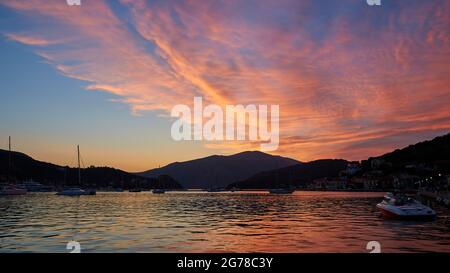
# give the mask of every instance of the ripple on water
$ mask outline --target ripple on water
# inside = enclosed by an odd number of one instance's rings
[[[449,210],[438,209],[439,217],[436,221],[424,223],[412,222],[386,221],[380,218],[375,206],[383,194],[375,193],[344,193],[298,192],[292,195],[279,196],[262,193],[223,193],[211,194],[190,192],[174,193],[157,196],[147,193],[125,193],[99,193],[95,196],[72,198],[43,193],[29,195],[16,198],[0,198],[2,217],[0,221],[0,252],[66,252],[66,243],[71,240],[78,240],[85,252],[292,252],[365,252],[366,242],[374,240],[380,241],[384,252],[401,252],[450,251]]]

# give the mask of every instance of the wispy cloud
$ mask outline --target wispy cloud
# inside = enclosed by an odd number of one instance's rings
[[[24,44],[34,46],[46,46],[57,43],[54,41],[50,41],[46,39],[39,37],[35,37],[30,35],[20,34],[8,33],[4,35],[10,40],[18,42]]]
[[[410,1],[390,3],[375,9],[365,5],[364,1],[298,1],[294,0],[272,1],[167,1],[121,0],[112,4],[107,1],[84,1],[82,7],[68,7],[63,1],[53,2],[41,0],[20,1],[6,0],[1,3],[41,23],[31,27],[35,36],[9,33],[7,38],[36,47],[38,53],[65,75],[89,82],[88,90],[101,90],[118,95],[121,101],[129,104],[134,112],[149,110],[169,111],[175,103],[191,104],[194,95],[201,95],[207,100],[221,105],[229,103],[279,104],[281,112],[281,148],[279,152],[307,160],[322,157],[338,157],[361,158],[386,151],[398,146],[450,130],[450,80],[448,76],[450,72],[450,5],[448,1]],[[216,143],[209,147],[246,149],[251,147],[251,143]],[[49,41],[65,41],[56,44]]]

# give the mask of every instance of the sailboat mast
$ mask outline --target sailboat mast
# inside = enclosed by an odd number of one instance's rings
[[[7,179],[10,179],[11,173],[11,136],[9,136],[8,141],[8,151],[9,149],[8,156],[8,170]]]
[[[80,152],[79,145],[77,145],[78,162],[78,181],[79,183],[77,184],[81,185],[81,173],[80,158]]]
[[[11,167],[11,136],[9,136],[9,146],[8,161],[8,165],[9,163],[8,167],[10,171]]]

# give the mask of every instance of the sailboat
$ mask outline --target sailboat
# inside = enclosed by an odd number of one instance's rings
[[[86,191],[78,187],[70,187],[72,188],[68,188],[56,193],[56,195],[67,196],[72,196],[91,195],[95,195],[95,190],[92,190]],[[81,185],[81,175],[80,156],[80,151],[79,146],[77,146],[78,162],[78,184]]]
[[[152,190],[152,193],[155,194],[164,194],[165,192],[165,188],[164,190],[163,183],[161,181],[161,176],[158,176],[158,187],[159,187],[161,188],[156,188]]]
[[[24,188],[20,188],[12,184],[8,184],[10,185],[5,185],[0,187],[0,195],[23,195],[27,193],[27,190]],[[11,137],[9,137],[9,157],[8,178],[11,167]]]

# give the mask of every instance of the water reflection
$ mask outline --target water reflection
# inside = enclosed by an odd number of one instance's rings
[[[365,247],[368,241],[375,240],[381,242],[383,252],[450,251],[449,214],[448,210],[437,209],[440,216],[435,222],[409,222],[387,221],[380,218],[374,207],[383,194],[375,193],[347,193],[297,192],[292,195],[271,195],[264,193],[202,193],[182,192],[159,195],[144,192],[140,193],[100,193],[96,196],[66,197],[49,194],[32,194],[21,196],[0,198],[0,252],[68,252],[65,248],[68,241],[75,240],[80,242],[84,252],[233,252],[366,252]]]

